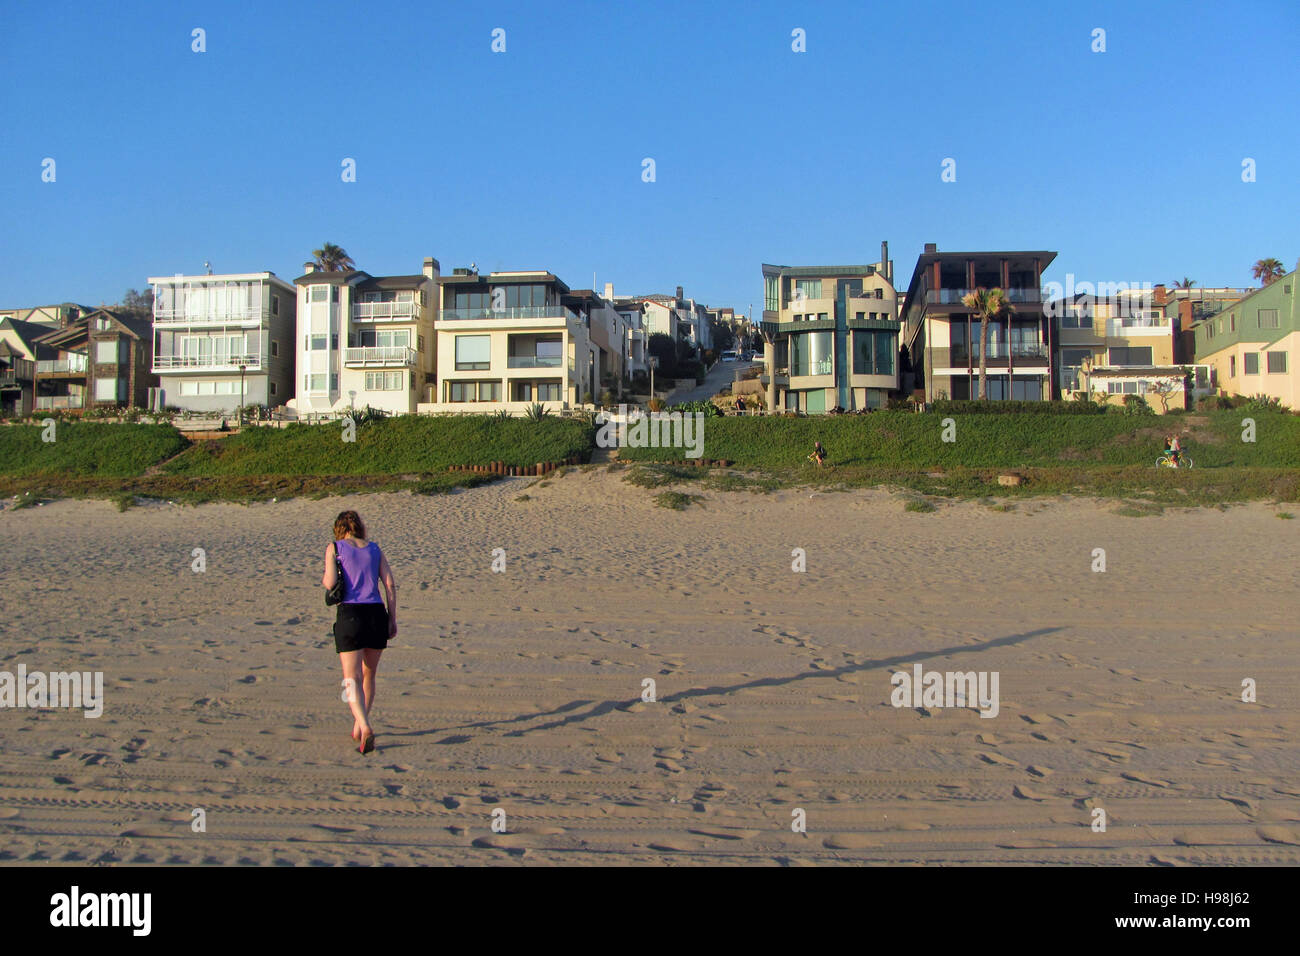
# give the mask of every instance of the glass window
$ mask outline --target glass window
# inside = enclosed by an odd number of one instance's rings
[[[560,401],[560,384],[557,382],[542,382],[537,384],[537,401]]]
[[[821,279],[797,279],[795,283],[795,300],[819,299],[822,295],[821,284]]]
[[[780,307],[779,298],[779,281],[777,276],[764,276],[764,311],[778,312]]]
[[[1255,352],[1244,353],[1243,374],[1253,375],[1259,373],[1259,353]]]
[[[1258,328],[1266,328],[1275,329],[1280,327],[1279,320],[1279,311],[1276,309],[1260,309],[1258,312]]]
[[[1112,366],[1124,367],[1141,366],[1152,366],[1152,347],[1117,347],[1108,349],[1108,364]]]
[[[894,334],[877,332],[874,336],[875,340],[875,374],[882,375],[892,375],[894,371]]]
[[[95,381],[95,401],[116,401],[118,391],[117,378],[113,377],[107,378],[97,378]]]
[[[119,343],[117,339],[108,339],[106,340],[100,340],[95,343],[95,361],[99,364],[116,364],[118,360]]]
[[[1229,368],[1230,376],[1236,377],[1236,356],[1230,356],[1230,363]]]
[[[327,302],[329,299],[329,287],[324,285],[316,285],[309,288],[309,301],[314,302]]]
[[[485,370],[490,368],[491,342],[491,337],[486,335],[464,335],[455,337],[455,369],[460,370]]]
[[[1283,374],[1287,372],[1287,352],[1267,352],[1267,371],[1270,373]]]
[[[272,315],[277,316],[279,315],[279,296],[272,294]]]

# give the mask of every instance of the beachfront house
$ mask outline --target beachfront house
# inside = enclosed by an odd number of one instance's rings
[[[509,411],[518,415],[536,402],[555,412],[578,406],[596,387],[589,330],[590,313],[564,304],[571,291],[561,279],[545,270],[495,272],[484,275],[466,267],[438,279],[440,305],[435,325],[437,365],[437,383],[428,385],[420,413]]]
[[[763,371],[759,380],[765,391],[767,410],[822,413],[837,407],[847,410],[883,407],[890,392],[898,388],[899,323],[897,316],[897,299],[887,245],[883,242],[881,261],[873,264],[799,267],[763,264],[764,302],[761,330],[763,345]]]
[[[903,335],[917,383],[926,400],[979,398],[980,318],[961,298],[978,288],[1002,288],[1015,312],[989,321],[985,363],[988,400],[1044,400],[1052,398],[1051,360],[1053,349],[1053,328],[1043,307],[1041,275],[1058,254],[1050,251],[968,252],[940,253],[935,243],[927,243],[917,261],[902,308]]]
[[[105,308],[99,308],[66,319],[63,326],[41,334],[32,343],[50,357],[36,359],[33,386],[35,411],[60,410],[76,411],[94,407],[148,407],[150,388],[157,386],[157,377],[151,370],[152,335],[149,319]]]
[[[1296,283],[1298,273],[1294,270],[1193,323],[1196,361],[1214,369],[1215,383],[1221,394],[1251,396],[1262,395],[1276,399],[1292,409],[1300,409],[1300,383],[1295,366],[1300,350],[1300,317],[1297,313]]]
[[[214,275],[180,275],[148,278],[153,290],[152,368],[159,378],[164,404],[192,411],[229,413],[248,405],[273,407],[285,404],[293,395],[296,288],[269,272]]]
[[[300,419],[320,415],[336,416],[351,409],[376,408],[392,414],[411,414],[433,385],[435,373],[435,344],[433,313],[440,267],[436,259],[425,257],[421,274],[393,276],[373,276],[361,270],[325,271],[310,262],[304,265],[305,273],[293,281],[297,287],[296,395],[290,404]]]

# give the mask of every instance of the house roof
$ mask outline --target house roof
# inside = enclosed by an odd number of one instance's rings
[[[35,339],[37,343],[53,347],[87,338],[90,334],[91,320],[106,317],[112,321],[114,327],[137,339],[147,339],[152,337],[152,321],[148,318],[142,318],[105,308],[98,308],[85,313],[75,321],[62,328],[49,331]]]
[[[399,290],[418,289],[429,278],[423,274],[415,275],[372,277],[368,277],[355,286],[360,291]]]
[[[1214,313],[1203,315],[1199,318],[1194,320],[1189,328],[1196,329],[1202,326],[1207,322],[1225,312],[1236,310],[1254,296],[1269,289],[1278,283],[1288,279],[1294,280],[1300,271],[1298,269],[1279,277],[1272,282],[1251,291],[1237,299],[1224,301],[1222,307]]]
[[[318,269],[298,277],[294,281],[295,285],[349,284],[371,278],[368,273],[358,270],[343,270],[331,271]]]

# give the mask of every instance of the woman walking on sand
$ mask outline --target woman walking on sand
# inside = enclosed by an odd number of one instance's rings
[[[337,583],[336,552],[343,571],[343,602],[339,604],[334,630],[336,649],[340,656],[347,696],[354,718],[352,737],[363,755],[374,750],[374,734],[368,716],[375,697],[376,674],[382,652],[397,632],[395,595],[396,587],[390,566],[377,544],[367,541],[365,527],[356,511],[348,510],[340,513],[334,523],[334,541],[327,546],[322,584],[327,591]],[[379,583],[384,587],[387,610],[379,594]]]

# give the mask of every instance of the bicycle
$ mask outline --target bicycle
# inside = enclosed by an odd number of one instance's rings
[[[1193,462],[1189,455],[1183,454],[1176,460],[1170,455],[1163,455],[1158,458],[1156,464],[1157,467],[1179,468],[1185,468],[1189,469],[1193,467]]]

